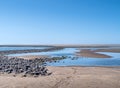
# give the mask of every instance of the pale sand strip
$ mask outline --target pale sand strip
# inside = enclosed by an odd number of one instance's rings
[[[20,77],[4,76],[0,76],[0,88],[120,88],[120,67],[113,68],[97,67],[48,67],[49,70],[53,72],[53,74],[49,76],[40,77],[36,78],[32,77],[28,77],[24,78]]]
[[[38,58],[38,59],[42,58],[40,59],[45,59],[51,56],[43,55],[25,55],[23,56],[17,56],[17,58],[30,59],[34,59]]]

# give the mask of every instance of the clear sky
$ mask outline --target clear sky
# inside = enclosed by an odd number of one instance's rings
[[[120,44],[120,0],[0,0],[0,44]]]

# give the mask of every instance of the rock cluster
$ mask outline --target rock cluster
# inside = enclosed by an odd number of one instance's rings
[[[17,74],[18,74],[22,73],[24,77],[29,76],[27,75],[36,76],[43,75],[41,76],[46,75],[50,75],[50,73],[48,73],[48,69],[42,64],[44,64],[44,60],[42,59],[36,59],[28,60],[20,58],[10,58],[3,56],[5,57],[0,58],[0,73],[1,73],[5,74],[3,73],[11,74],[12,73],[16,75]]]

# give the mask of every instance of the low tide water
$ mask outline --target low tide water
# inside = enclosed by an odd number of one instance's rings
[[[70,58],[67,58],[63,60],[57,61],[59,62],[55,62],[49,63],[48,61],[47,65],[52,66],[120,66],[120,53],[112,53],[108,52],[104,53],[106,52],[102,53],[104,52],[100,52],[98,53],[109,55],[113,57],[111,58],[97,58],[83,57],[78,57],[74,59]],[[68,55],[71,56],[75,57],[75,54],[71,53],[71,54]],[[74,49],[73,52],[77,50],[75,49]]]
[[[112,53],[106,52],[108,53],[98,52],[100,53],[112,56],[112,58],[97,58],[81,57],[77,57],[75,56],[75,52],[79,51],[81,49],[75,48],[66,48],[62,50],[53,51],[45,52],[34,53],[18,54],[12,54],[8,56],[16,56],[31,55],[45,55],[54,56],[52,57],[57,56],[65,56],[69,57],[65,59],[57,61],[58,62],[47,62],[47,65],[50,66],[120,66],[120,53]],[[73,59],[74,58],[69,58],[70,57],[76,57]]]

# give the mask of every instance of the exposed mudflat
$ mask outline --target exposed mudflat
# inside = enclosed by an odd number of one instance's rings
[[[86,57],[99,58],[111,58],[111,56],[103,54],[101,54],[97,52],[93,51],[89,49],[82,49],[81,51],[76,53],[76,55]],[[97,50],[96,49],[96,51],[97,51]],[[102,52],[102,51],[101,50],[101,52]]]

